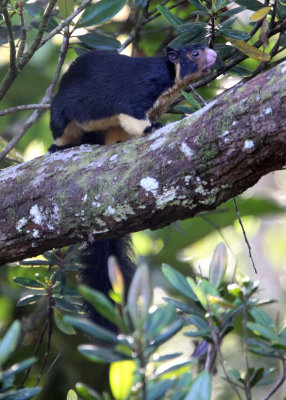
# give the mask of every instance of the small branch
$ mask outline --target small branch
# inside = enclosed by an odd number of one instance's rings
[[[213,341],[216,352],[220,363],[226,378],[226,379],[230,385],[237,396],[239,400],[243,400],[242,399],[238,390],[235,384],[232,380],[225,366],[224,362],[220,348],[220,341],[215,329],[215,327],[211,315],[209,307],[208,308],[208,320],[211,331]]]
[[[161,13],[154,10],[153,11],[149,13],[149,16],[157,12],[157,14],[156,14],[151,17],[147,18],[144,24],[146,24],[161,16]],[[175,4],[168,7],[166,8],[169,10],[173,9],[177,7],[186,2],[186,0],[180,0]],[[165,1],[160,4],[163,5],[165,4],[169,1]]]
[[[32,44],[28,50],[28,51],[23,54],[23,57],[20,65],[19,65],[21,70],[25,64],[30,60],[33,55],[38,49],[40,46],[41,41],[46,27],[51,16],[54,8],[57,2],[57,0],[50,0],[44,12],[43,17],[39,26],[37,34]]]
[[[282,372],[280,378],[274,386],[270,391],[268,394],[263,400],[269,400],[272,396],[281,386],[285,381],[286,377],[286,368],[284,356],[282,353],[280,358],[282,365]]]
[[[148,1],[146,5],[142,11],[141,17],[139,19],[137,23],[128,37],[123,44],[119,47],[118,52],[119,53],[121,53],[135,38],[138,34],[146,20],[148,15],[148,11],[149,3],[151,1]]]
[[[22,57],[25,49],[26,39],[26,31],[24,18],[23,11],[23,2],[22,0],[19,4],[19,11],[21,27],[21,35],[19,43],[20,43],[18,52],[17,57],[18,64],[22,62]]]
[[[55,28],[40,41],[39,47],[41,47],[54,36],[58,33],[64,28],[81,12],[93,1],[91,0],[84,0],[80,6],[68,17]]]
[[[18,70],[16,60],[16,51],[14,34],[13,29],[8,9],[5,7],[1,7],[0,10],[3,16],[6,25],[8,37],[9,46],[10,50],[10,63],[9,68],[11,72],[12,75],[17,75]]]
[[[50,108],[50,104],[31,104],[27,105],[23,105],[10,108],[0,111],[0,117],[3,116],[10,114],[15,112],[28,110],[35,109],[42,109],[46,110]]]
[[[251,247],[249,241],[248,241],[246,233],[242,222],[241,219],[239,211],[235,197],[233,197],[233,200],[235,207],[238,219],[243,233],[245,241],[247,245],[249,252],[249,256],[252,262],[253,268],[256,274],[257,274],[257,270],[252,256]]]
[[[41,379],[48,359],[50,352],[52,335],[53,327],[53,322],[54,302],[52,288],[49,288],[48,298],[49,298],[48,306],[47,325],[48,330],[47,341],[46,349],[39,374],[35,383],[34,386],[38,386],[39,383]]]
[[[243,336],[244,350],[244,354],[246,369],[246,376],[244,385],[245,387],[246,400],[251,400],[251,396],[250,375],[250,367],[248,355],[248,345],[247,324],[247,300],[248,300],[246,291],[245,289],[245,293],[243,295],[243,322],[242,320],[243,326]]]
[[[55,74],[51,83],[47,90],[45,95],[40,104],[41,105],[45,105],[48,103],[50,103],[54,88],[59,77],[60,72],[68,49],[69,39],[69,32],[67,27],[65,32],[60,52],[59,57],[57,68]],[[0,160],[4,158],[20,140],[24,135],[29,128],[35,123],[42,114],[46,108],[44,106],[44,110],[41,108],[36,109],[28,118],[17,135],[11,140],[8,144],[0,153]]]

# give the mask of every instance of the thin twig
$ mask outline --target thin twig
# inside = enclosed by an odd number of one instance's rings
[[[47,324],[47,320],[46,320],[40,332],[36,345],[33,355],[34,356],[36,356],[37,355],[44,337],[44,335],[46,331]],[[28,378],[32,368],[32,366],[30,366],[26,371],[26,372],[23,379],[21,383],[21,386],[24,386],[25,383]]]
[[[18,63],[21,63],[23,54],[25,49],[26,39],[26,31],[24,18],[23,11],[23,2],[22,0],[19,4],[19,12],[21,27],[21,35],[19,43],[20,43],[18,51],[17,58]]]
[[[208,306],[208,320],[211,331],[212,337],[217,355],[224,373],[227,380],[230,385],[237,396],[239,400],[243,400],[242,399],[239,392],[231,378],[226,368],[225,367],[223,358],[220,349],[220,342],[217,333],[216,333],[212,317]]]
[[[50,85],[46,91],[45,95],[40,104],[45,104],[50,103],[52,96],[54,88],[59,77],[62,66],[63,65],[68,48],[69,42],[69,31],[67,26],[64,36],[59,56],[57,68],[54,76],[52,81]],[[22,127],[22,128],[18,133],[8,144],[0,153],[0,160],[4,158],[10,151],[20,140],[24,135],[29,128],[33,125],[42,114],[45,111],[41,109],[37,109],[30,115]]]
[[[243,318],[242,322],[243,326],[243,338],[244,350],[244,354],[246,369],[245,381],[244,384],[245,388],[245,392],[247,400],[251,400],[251,395],[250,374],[250,367],[248,355],[248,345],[247,324],[247,300],[248,300],[246,291],[246,289],[244,294],[243,292]]]
[[[57,0],[50,0],[45,10],[35,38],[29,49],[23,55],[23,57],[20,66],[21,68],[30,60],[33,55],[38,49],[40,46],[41,41],[46,27],[51,16],[54,8],[57,2]]]
[[[49,296],[48,311],[47,320],[48,332],[47,343],[46,348],[45,355],[43,359],[40,371],[34,386],[37,386],[39,383],[43,374],[48,358],[50,353],[53,324],[53,317],[54,303],[52,289],[49,289],[49,293],[48,298]]]
[[[281,354],[280,358],[282,365],[282,372],[280,378],[263,400],[267,400],[271,398],[273,394],[277,391],[284,382],[286,378],[286,369],[285,360],[283,354]]]
[[[9,47],[10,51],[10,63],[9,68],[11,72],[12,75],[17,74],[18,66],[17,68],[16,56],[16,52],[15,41],[12,23],[10,17],[9,13],[6,7],[1,7],[0,10],[3,16],[3,18],[5,22],[8,36]]]
[[[255,272],[256,274],[257,272],[257,270],[252,256],[251,247],[249,241],[248,241],[246,233],[242,222],[241,219],[239,211],[235,197],[233,197],[233,200],[237,215],[239,221],[244,237],[246,243],[249,251],[249,256],[252,262],[253,268]]]
[[[146,24],[161,16],[161,13],[160,12],[156,12],[158,13],[149,18],[148,17],[144,23],[145,24]],[[186,0],[181,0],[179,1],[175,4],[168,7],[166,8],[169,10],[173,9],[177,7],[186,2]],[[166,4],[164,1],[161,5]]]
[[[119,47],[118,52],[119,53],[121,53],[134,39],[138,34],[146,20],[148,13],[149,1],[147,1],[147,3],[145,7],[143,9],[140,17],[137,23],[128,37],[123,44]]]
[[[93,1],[91,0],[84,0],[80,6],[68,17],[55,28],[40,41],[39,47],[41,47],[54,36],[58,33],[64,28],[81,12]]]
[[[28,110],[35,109],[43,109],[45,110],[50,108],[50,104],[30,104],[28,105],[22,105],[9,108],[2,111],[0,111],[0,117],[3,116],[10,114],[15,112]]]

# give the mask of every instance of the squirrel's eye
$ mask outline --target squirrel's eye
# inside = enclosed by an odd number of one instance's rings
[[[200,55],[199,51],[195,50],[192,52],[192,56],[197,57]]]

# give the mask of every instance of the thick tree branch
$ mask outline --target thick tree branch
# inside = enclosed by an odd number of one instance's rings
[[[210,210],[256,183],[263,174],[282,168],[286,161],[286,64],[284,63],[244,84],[236,87],[195,114],[177,123],[171,124],[147,137],[108,147],[86,146],[40,157],[32,161],[3,170],[0,174],[0,227],[0,264],[38,254],[48,249],[86,240],[120,236],[126,233],[148,228],[155,229],[176,220],[191,217],[203,211]]]

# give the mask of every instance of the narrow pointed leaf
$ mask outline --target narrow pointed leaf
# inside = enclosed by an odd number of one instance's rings
[[[102,0],[98,2],[89,6],[83,14],[80,23],[80,27],[84,27],[101,24],[107,21],[117,14],[123,7],[125,4],[125,0]]]
[[[125,400],[129,396],[130,392],[134,379],[134,372],[136,368],[135,362],[130,360],[122,361],[112,363],[110,367],[109,374],[109,378],[111,390],[113,395],[116,400]]]
[[[260,9],[251,15],[250,20],[254,22],[260,21],[261,20],[266,17],[269,12],[272,9],[270,8],[272,7],[268,6]]]
[[[201,372],[193,382],[189,391],[186,397],[185,396],[185,400],[210,400],[211,398],[211,379],[209,374],[206,370],[202,372]]]
[[[4,364],[15,350],[18,343],[20,337],[21,327],[20,322],[15,320],[9,329],[0,343],[0,366]]]
[[[100,326],[86,319],[82,318],[78,318],[71,316],[65,316],[64,321],[68,324],[78,329],[79,329],[88,335],[90,335],[99,340],[117,345],[119,342],[116,335]]]
[[[183,21],[179,18],[173,14],[173,13],[163,6],[161,5],[157,6],[157,8],[158,10],[166,20],[174,27],[183,23]]]
[[[195,301],[197,300],[196,296],[194,292],[188,283],[187,279],[180,273],[168,265],[167,264],[163,264],[162,269],[162,271],[164,275],[170,284],[178,290],[178,292]]]

